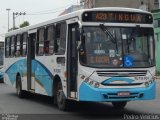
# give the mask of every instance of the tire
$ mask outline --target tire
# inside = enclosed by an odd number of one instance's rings
[[[16,92],[18,97],[20,98],[24,98],[25,94],[24,96],[24,91],[22,90],[22,86],[20,77],[18,75],[17,80],[17,85],[16,89],[17,87]]]
[[[68,110],[69,106],[68,108],[69,102],[66,98],[63,91],[61,82],[59,82],[57,83],[56,92],[56,101],[57,105],[60,110],[64,111]]]
[[[112,102],[113,107],[116,109],[125,109],[123,108],[127,105],[127,101],[123,101],[119,102]]]
[[[0,80],[0,83],[4,83],[4,81],[2,77]]]

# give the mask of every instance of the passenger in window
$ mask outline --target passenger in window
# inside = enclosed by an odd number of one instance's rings
[[[39,47],[39,54],[42,55],[44,51],[43,47]]]
[[[15,56],[18,57],[20,56],[20,50],[18,50],[15,52]]]
[[[25,56],[27,52],[26,49],[26,45],[24,45],[22,51],[23,49],[22,54],[24,56]]]
[[[44,52],[47,54],[49,54],[49,47],[45,47]]]
[[[45,43],[44,52],[45,54],[49,54],[49,41],[46,41]]]

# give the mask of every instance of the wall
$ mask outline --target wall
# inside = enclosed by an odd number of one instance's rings
[[[62,15],[76,11],[82,9],[82,6],[78,5],[73,5],[63,11],[59,16]]]
[[[156,69],[159,74],[160,72],[160,9],[159,9],[152,11],[154,19],[154,27],[155,37],[156,43],[155,45],[156,49],[155,47],[156,51]]]
[[[142,1],[148,6],[148,10],[150,11],[158,8],[159,4],[156,0],[156,3],[155,0],[88,0],[84,0],[84,4],[85,8],[92,7],[122,7],[135,8],[139,8],[141,4],[141,1]],[[88,5],[89,4],[91,5]]]

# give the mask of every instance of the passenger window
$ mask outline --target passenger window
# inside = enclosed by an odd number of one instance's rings
[[[22,56],[26,56],[27,52],[27,46],[28,34],[27,33],[23,33],[22,38],[23,36],[22,42],[22,46],[21,44],[22,50]]]
[[[15,43],[15,56],[17,57],[21,56],[21,51],[22,53],[21,46],[21,35],[17,35]]]
[[[36,54],[39,55],[43,55],[44,53],[44,39],[45,33],[44,28],[42,28],[38,30],[37,40],[36,45]]]
[[[15,36],[12,36],[11,39],[11,55],[9,56],[14,57],[15,55],[15,45],[16,41]]]
[[[56,35],[55,46],[55,50],[54,48],[55,52],[55,53],[60,54],[64,54],[66,49],[66,23],[64,22],[62,23],[60,23],[56,25]]]
[[[50,26],[46,29],[47,35],[46,37],[48,38],[45,40],[45,46],[44,50],[45,54],[53,54],[54,52],[54,47],[55,33],[55,27],[54,26]]]
[[[8,37],[7,39],[6,37],[5,46],[5,57],[9,57],[10,55],[10,37]]]

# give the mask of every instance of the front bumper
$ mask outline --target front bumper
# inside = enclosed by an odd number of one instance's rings
[[[155,99],[156,91],[156,84],[154,81],[149,87],[143,88],[93,88],[93,87],[88,85],[87,83],[83,82],[80,87],[79,92],[79,101],[89,101],[98,102],[121,101],[125,101],[142,100],[150,100]],[[130,92],[130,96],[125,97],[121,97],[117,96],[118,91],[119,92],[123,92],[121,91],[128,91]]]

